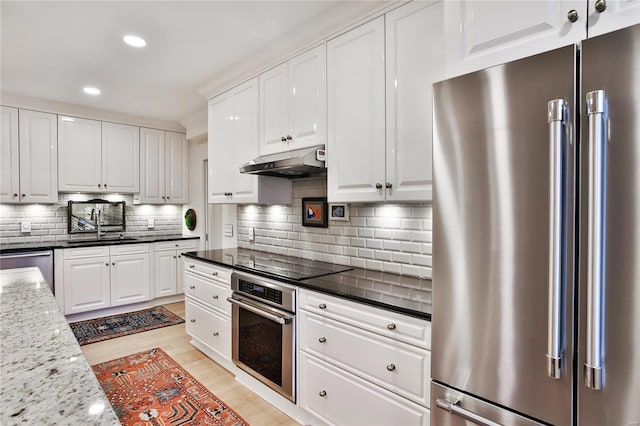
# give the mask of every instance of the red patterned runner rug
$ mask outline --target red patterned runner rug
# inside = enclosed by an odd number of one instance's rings
[[[117,415],[123,425],[199,425],[248,426],[247,422],[226,404],[196,380],[168,355],[158,347],[150,350],[94,365],[93,369]]]

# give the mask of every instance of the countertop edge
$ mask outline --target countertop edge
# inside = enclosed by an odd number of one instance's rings
[[[61,241],[53,242],[31,243],[12,243],[6,247],[0,246],[0,254],[17,253],[30,251],[49,250],[72,248],[78,248],[102,246],[121,245],[135,244],[152,243],[169,241],[190,240],[198,239],[202,238],[198,236],[183,236],[177,235],[173,236],[169,235],[167,236],[137,237],[136,240],[119,241],[115,244],[103,241],[96,241],[89,244],[85,243],[73,245],[75,241]],[[77,240],[78,242],[84,240]],[[15,244],[15,246],[10,245]]]

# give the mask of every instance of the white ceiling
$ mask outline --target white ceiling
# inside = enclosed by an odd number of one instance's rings
[[[2,92],[39,98],[164,120],[179,121],[206,105],[206,99],[197,92],[204,84],[210,84],[219,76],[228,75],[233,66],[254,55],[258,56],[274,43],[279,44],[322,19],[327,19],[351,2],[343,1],[12,1],[2,0],[0,4],[1,24],[1,63],[0,88]],[[146,38],[147,46],[141,50],[124,45],[122,37],[129,32]],[[102,94],[96,97],[83,94],[82,89],[86,84],[101,88]]]

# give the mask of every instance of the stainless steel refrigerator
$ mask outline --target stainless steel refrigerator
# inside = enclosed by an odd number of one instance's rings
[[[476,424],[528,425],[533,424],[614,426],[640,425],[640,24],[553,51],[434,84],[434,200],[431,424],[437,426]]]

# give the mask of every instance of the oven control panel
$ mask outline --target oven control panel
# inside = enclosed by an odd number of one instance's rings
[[[245,280],[239,279],[238,282],[239,286],[238,290],[246,294],[249,294],[255,297],[272,302],[279,305],[282,305],[282,291],[250,282]]]

